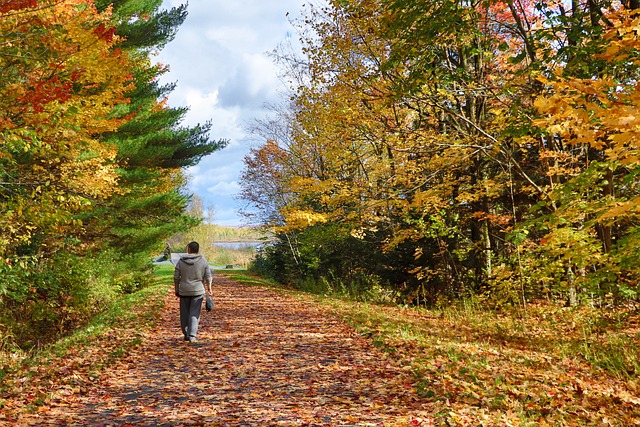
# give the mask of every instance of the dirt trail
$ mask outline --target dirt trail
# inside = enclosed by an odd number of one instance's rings
[[[347,326],[312,303],[303,302],[270,290],[245,286],[219,275],[214,275],[216,307],[211,313],[203,312],[198,344],[184,343],[178,325],[177,299],[169,294],[157,329],[131,354],[118,364],[104,372],[95,385],[59,400],[38,413],[21,418],[18,424],[45,426],[179,426],[184,425],[207,426],[406,426],[417,417],[417,406],[409,375],[393,365],[374,347]]]

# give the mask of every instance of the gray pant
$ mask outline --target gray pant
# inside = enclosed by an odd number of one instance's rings
[[[181,329],[184,335],[185,339],[196,338],[204,295],[197,296],[180,296],[180,315]]]

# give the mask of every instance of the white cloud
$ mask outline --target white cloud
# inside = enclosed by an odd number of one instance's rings
[[[243,168],[243,159],[251,144],[250,137],[243,129],[248,122],[266,115],[265,104],[273,103],[282,86],[276,75],[276,68],[267,55],[293,31],[287,13],[292,17],[298,16],[306,0],[247,0],[243,1],[213,0],[190,0],[187,18],[174,39],[158,56],[158,62],[169,65],[170,71],[161,81],[176,82],[176,88],[169,97],[169,105],[175,107],[186,106],[190,108],[185,119],[185,126],[212,121],[212,139],[230,139],[228,147],[202,159],[199,165],[189,168],[190,190],[201,197],[205,206],[213,206],[216,211],[215,222],[222,225],[240,225],[244,220],[236,213],[241,204],[237,199],[239,176]],[[187,1],[181,0],[164,0],[163,8],[177,7]]]
[[[218,91],[207,92],[193,88],[189,88],[184,94],[184,105],[189,106],[188,121],[192,124],[212,121],[212,128],[215,133],[213,137],[217,139],[221,138],[233,140],[244,137],[244,133],[238,124],[240,112],[238,108],[225,108],[220,105]]]
[[[236,210],[233,208],[227,208],[219,209],[214,207],[214,214],[212,222],[218,225],[223,226],[238,226],[244,224],[243,220],[238,216]]]
[[[208,188],[207,187],[207,191],[213,195],[220,194],[236,194],[239,192],[240,188],[239,184],[236,181],[230,182],[221,181],[223,182],[218,182],[214,185]]]
[[[205,35],[208,39],[216,42],[223,46],[233,47],[233,50],[242,52],[247,49],[251,49],[259,40],[259,35],[246,26],[239,27],[225,26],[216,28],[205,31]]]

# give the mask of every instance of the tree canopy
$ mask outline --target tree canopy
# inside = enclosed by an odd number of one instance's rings
[[[111,2],[86,0],[4,2],[0,9],[0,129],[2,133],[0,156],[0,270],[5,278],[0,285],[1,331],[8,336],[15,336],[27,346],[80,322],[97,304],[122,291],[130,291],[143,284],[151,254],[160,252],[164,239],[193,225],[196,221],[184,212],[190,197],[185,191],[184,167],[196,164],[201,158],[223,147],[226,142],[209,139],[210,122],[191,127],[182,125],[187,109],[168,107],[166,97],[174,87],[157,83],[168,67],[151,62],[151,55],[172,39],[186,15],[186,5],[163,11],[159,0],[124,0]]]
[[[262,261],[278,266],[285,281],[301,270],[314,273],[318,280],[329,277],[389,288],[404,302],[433,302],[473,295],[501,305],[525,307],[529,298],[571,299],[588,298],[599,304],[637,299],[637,171],[637,62],[636,5],[604,1],[546,2],[508,1],[473,2],[453,0],[434,2],[359,0],[332,0],[325,7],[309,6],[304,18],[297,22],[303,49],[301,58],[282,49],[273,53],[291,87],[276,123],[262,122],[256,126],[267,142],[247,156],[243,181],[245,199],[264,210],[259,222],[277,227],[282,243],[271,248]]]

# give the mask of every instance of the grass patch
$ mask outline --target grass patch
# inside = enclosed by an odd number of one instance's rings
[[[638,397],[638,361],[640,357],[640,338],[634,317],[624,324],[609,324],[608,328],[586,331],[591,319],[598,314],[589,309],[552,311],[541,307],[529,317],[518,319],[485,311],[443,312],[405,309],[337,300],[325,299],[324,303],[387,353],[393,354],[399,364],[414,372],[416,392],[442,414],[435,420],[437,425],[601,425],[628,426],[640,420],[640,401]]]
[[[244,284],[260,286],[269,288],[274,289],[292,291],[292,289],[283,286],[272,280],[267,279],[251,274],[245,269],[222,269],[220,270],[216,270],[215,273],[239,282]]]
[[[84,327],[48,346],[31,352],[17,352],[0,355],[0,366],[4,376],[0,385],[0,410],[8,417],[17,410],[33,409],[47,402],[50,397],[50,386],[79,387],[96,379],[104,368],[111,365],[129,353],[133,348],[141,343],[145,333],[153,328],[158,313],[164,306],[164,298],[168,290],[168,284],[172,282],[173,266],[160,266],[156,272],[153,285],[131,294],[120,297],[104,309],[102,313],[95,317]]]

